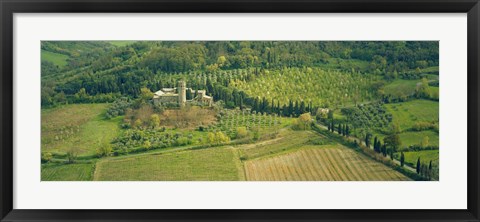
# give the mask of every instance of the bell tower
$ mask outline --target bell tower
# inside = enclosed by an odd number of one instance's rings
[[[186,85],[185,81],[181,80],[178,83],[178,102],[180,106],[184,106],[186,102]]]

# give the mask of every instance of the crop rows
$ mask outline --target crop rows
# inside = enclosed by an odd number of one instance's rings
[[[220,131],[224,132],[231,137],[234,136],[238,127],[245,127],[249,130],[268,131],[274,131],[278,130],[285,121],[285,118],[280,117],[275,114],[271,115],[256,113],[255,111],[251,112],[244,110],[226,110],[220,114],[220,117],[217,123],[214,127],[210,127],[207,131]]]
[[[244,91],[249,95],[254,96],[265,97],[269,102],[273,99],[280,102],[280,105],[288,105],[289,101],[299,101],[312,102],[313,106],[323,106],[328,105],[333,106],[350,104],[365,101],[369,101],[375,98],[375,92],[371,87],[372,82],[375,81],[375,77],[371,75],[365,75],[355,72],[345,72],[334,70],[326,70],[319,68],[286,68],[281,70],[274,70],[266,74],[260,76],[251,81],[236,81],[235,86]]]
[[[247,180],[258,181],[397,181],[410,180],[406,176],[366,157],[344,147],[320,146],[307,146],[303,149],[295,152],[268,158],[263,158],[244,162]]]

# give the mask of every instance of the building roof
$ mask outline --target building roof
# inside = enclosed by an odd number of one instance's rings
[[[159,96],[165,94],[162,90],[159,90],[155,92],[154,95],[158,95]]]
[[[176,88],[164,88],[160,91],[166,92],[165,93],[169,92],[173,92],[176,91]]]

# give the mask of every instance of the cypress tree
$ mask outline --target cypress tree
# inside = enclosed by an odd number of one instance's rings
[[[303,101],[302,100],[299,108],[299,115],[305,113],[306,112],[305,107],[305,102]]]
[[[368,132],[365,137],[365,143],[368,148],[370,148],[370,136],[371,136]]]
[[[292,102],[290,99],[288,108],[288,112],[287,116],[293,115],[293,108],[294,110],[293,105],[293,100]]]
[[[192,93],[191,89],[187,89],[189,90],[186,90],[186,99],[189,100],[194,99],[192,97]]]
[[[378,139],[376,135],[374,139],[374,144],[373,144],[375,152],[378,148],[377,146],[378,146],[377,142],[378,144]]]
[[[432,171],[432,160],[430,160],[428,169],[427,173],[429,181],[431,179]]]
[[[351,134],[350,133],[349,125],[346,125],[346,135],[347,137]]]
[[[294,108],[294,112],[295,116],[298,116],[300,112],[299,107],[299,103],[297,102],[299,101],[295,102]]]
[[[346,125],[343,125],[342,131],[342,135],[345,136],[346,136]]]
[[[342,130],[341,125],[342,124],[338,124],[338,129],[337,130],[338,134],[341,134],[341,128]]]
[[[420,169],[421,166],[420,159],[420,156],[417,160],[416,169],[417,174],[420,174],[421,167]]]
[[[279,101],[277,101],[277,113],[280,117],[281,113],[281,110]]]
[[[393,149],[390,149],[390,159],[393,160],[393,153],[394,155]]]
[[[404,164],[404,160],[405,156],[404,158],[404,154],[405,153],[401,152],[400,163],[403,168]]]
[[[271,102],[270,106],[271,104],[270,113],[276,113],[276,109],[273,97]]]
[[[331,131],[331,125],[332,124],[328,123],[328,131]]]

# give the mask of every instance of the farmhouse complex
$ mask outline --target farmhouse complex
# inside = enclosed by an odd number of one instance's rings
[[[153,98],[154,105],[155,104],[176,103],[180,106],[184,106],[187,102],[195,102],[200,103],[207,106],[211,106],[213,102],[213,98],[211,96],[207,96],[205,90],[196,90],[196,91],[186,87],[185,81],[179,81],[177,88],[164,88],[155,92]],[[196,96],[191,100],[187,101],[186,94],[187,89],[192,92],[196,92]]]

